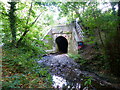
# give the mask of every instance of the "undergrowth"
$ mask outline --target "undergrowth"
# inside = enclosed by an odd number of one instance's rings
[[[88,61],[84,59],[79,55],[81,54],[68,54],[69,57],[73,59],[73,60],[81,65],[85,64],[85,63]]]
[[[3,71],[2,76],[2,89],[11,88],[51,88],[52,82],[52,78],[50,74],[48,72],[48,68],[44,68],[38,65],[37,60],[38,60],[41,58],[37,56],[42,52],[38,53],[35,53],[35,48],[34,50],[30,48],[27,47],[27,46],[16,48],[8,45],[4,45],[6,46],[3,46],[2,51],[3,55],[2,56],[2,73]]]

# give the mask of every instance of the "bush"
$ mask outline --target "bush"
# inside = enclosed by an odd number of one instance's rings
[[[41,68],[36,61],[37,60],[41,59],[39,57],[38,59],[38,54],[41,54],[39,53],[35,53],[35,50],[32,49],[24,46],[25,47],[21,47],[17,48],[13,47],[9,44],[4,46],[3,47],[3,59],[2,57],[3,65],[2,64],[3,72],[3,83],[2,81],[3,85],[2,87],[3,89],[6,88],[40,88],[51,87],[52,83],[52,78],[50,74],[48,73],[48,69],[46,68]]]
[[[78,54],[74,55],[76,54],[68,54],[70,58],[74,59],[75,61],[76,62],[80,64],[81,65],[82,65],[88,61],[84,59]]]

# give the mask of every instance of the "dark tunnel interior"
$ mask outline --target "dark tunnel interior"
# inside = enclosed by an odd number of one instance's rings
[[[60,36],[56,38],[55,42],[57,43],[58,49],[60,53],[67,53],[68,51],[68,42],[66,38],[62,36]]]

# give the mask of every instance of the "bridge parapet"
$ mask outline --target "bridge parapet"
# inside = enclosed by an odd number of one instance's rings
[[[73,24],[59,26],[53,27],[47,34],[51,36],[52,40],[50,41],[49,39],[48,44],[52,45],[54,50],[49,50],[47,51],[57,52],[57,46],[55,41],[57,37],[61,36],[65,37],[68,41],[68,53],[70,53],[77,54],[78,52],[78,42],[83,40],[83,33],[81,28],[78,23],[73,23],[75,24],[71,23]],[[53,44],[50,44],[51,43]]]

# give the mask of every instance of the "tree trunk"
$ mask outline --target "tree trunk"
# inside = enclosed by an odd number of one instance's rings
[[[120,0],[118,3],[118,20],[119,26],[118,24],[118,29],[117,29],[119,32],[120,34]]]
[[[100,41],[103,47],[104,47],[104,43],[101,35],[101,30],[98,29],[98,33]]]
[[[25,27],[25,31],[17,42],[16,47],[18,47],[21,43],[21,42],[26,35],[29,30],[28,26],[26,29]],[[26,26],[27,25],[28,25],[29,20],[32,8],[32,1],[31,4],[27,18]]]
[[[113,15],[116,15],[115,6],[117,3],[118,2],[109,2],[111,3],[112,11]]]
[[[29,26],[29,27],[26,27],[25,30],[25,31],[17,42],[16,47],[18,47],[21,43],[24,38],[29,31],[30,28],[31,27],[33,26],[41,15],[43,13],[40,13],[36,18]],[[27,25],[28,25],[28,23],[32,9],[32,1],[31,4],[27,18],[26,26]]]
[[[10,26],[12,37],[12,44],[14,45],[16,41],[16,19],[15,14],[16,8],[15,10],[16,5],[15,7],[16,3],[17,2],[9,2],[10,6],[9,16]]]
[[[110,67],[111,73],[112,73],[117,76],[120,76],[120,68],[119,70],[120,66],[120,0],[118,3],[118,26],[115,28],[117,29],[112,37],[110,35],[109,40],[109,42],[108,40],[106,47],[107,45],[106,49],[108,57],[109,62],[108,60]]]
[[[21,43],[21,42],[29,30],[25,30],[25,31],[18,41],[16,47],[18,47]]]

